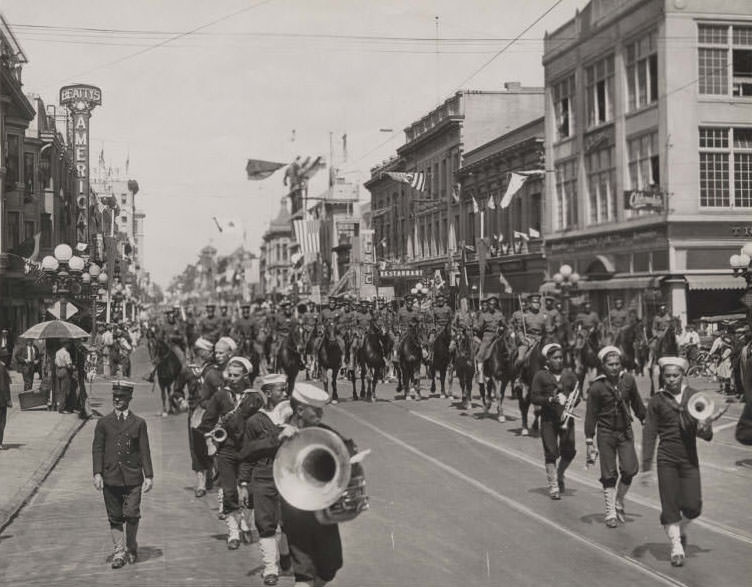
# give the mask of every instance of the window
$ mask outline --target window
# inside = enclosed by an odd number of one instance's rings
[[[577,223],[577,171],[576,160],[574,159],[565,162],[556,164],[555,168],[556,180],[556,196],[554,225],[556,229],[561,230],[575,226]]]
[[[20,213],[18,212],[9,211],[7,214],[7,239],[6,243],[7,249],[11,249],[20,244]]]
[[[24,153],[24,181],[25,191],[28,193],[33,193],[35,188],[35,158],[33,153]]]
[[[562,140],[568,137],[572,136],[574,127],[574,96],[575,80],[574,75],[570,75],[569,77],[553,86],[553,100],[554,112],[557,128],[557,136],[558,140]]]
[[[127,195],[125,194],[121,194],[121,204],[123,205],[127,205]]]
[[[425,189],[428,193],[427,198],[433,198],[433,176],[432,171],[430,163],[426,168],[425,173]]]
[[[698,29],[698,45],[699,89],[701,94],[731,96],[752,96],[752,26],[704,24],[699,24]],[[729,81],[729,62],[731,77]]]
[[[729,128],[701,127],[699,136],[700,156],[700,206],[705,207],[713,207],[752,208],[752,128]]]
[[[589,128],[604,123],[612,119],[613,115],[614,64],[613,56],[609,56],[586,68],[586,96]]]
[[[539,193],[534,193],[529,198],[530,206],[529,215],[530,213],[529,222],[530,226],[540,233],[541,229],[542,207],[542,195]]]
[[[6,183],[11,190],[15,189],[16,184],[19,180],[20,139],[19,135],[9,134],[7,136],[7,145],[5,165],[6,169]]]
[[[632,111],[656,102],[658,98],[658,68],[656,32],[652,32],[642,38],[628,45],[626,49],[626,69],[628,100],[628,111]]]
[[[585,161],[588,178],[589,206],[589,222],[595,224],[608,222],[616,219],[616,210],[617,206],[615,188],[614,147],[610,146],[592,152],[585,155]]]
[[[34,238],[35,234],[35,223],[32,221],[24,221],[24,231],[23,240],[25,241]]]
[[[634,190],[645,190],[651,188],[660,188],[660,164],[657,132],[652,132],[628,140],[629,173],[630,187]],[[649,210],[626,210],[627,218],[649,213]]]

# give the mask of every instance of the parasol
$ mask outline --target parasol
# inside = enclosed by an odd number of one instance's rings
[[[26,339],[89,339],[89,334],[81,328],[70,322],[59,320],[52,320],[39,323],[33,326],[23,333],[19,338]]]

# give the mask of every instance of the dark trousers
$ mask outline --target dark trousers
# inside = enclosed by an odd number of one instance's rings
[[[264,478],[254,477],[251,484],[253,500],[253,506],[255,514],[255,524],[261,538],[274,537],[278,526],[280,522],[280,497],[275,485],[273,478],[268,479]]]
[[[600,456],[601,482],[604,487],[615,487],[619,476],[624,484],[629,485],[639,469],[631,427],[624,431],[615,431],[599,428],[597,436],[597,445]]]
[[[68,368],[61,367],[56,367],[56,399],[57,409],[60,413],[68,408],[68,402],[70,401],[71,385],[71,374]]]
[[[671,524],[680,522],[683,516],[688,519],[694,519],[700,515],[702,508],[701,485],[699,468],[688,462],[672,463],[658,462],[657,467],[658,484],[661,503],[661,511],[660,520],[662,524]]]
[[[283,530],[286,534],[293,564],[293,569],[296,581],[313,581],[317,576],[327,582],[333,580],[337,572],[343,565],[341,540],[337,524],[323,525],[316,520],[314,512],[303,511],[291,506],[280,498]]]
[[[6,425],[7,419],[7,415],[8,407],[0,407],[0,444],[4,443],[3,442],[4,436],[4,432]]]
[[[23,377],[24,387],[24,392],[32,389],[35,370],[34,364],[24,363],[21,367],[21,372]]]
[[[575,443],[574,423],[571,419],[566,427],[562,427],[558,422],[554,422],[550,420],[542,420],[540,432],[544,450],[545,463],[555,463],[560,457],[564,460],[569,461],[573,460],[576,454]]]
[[[239,498],[237,486],[238,480],[239,461],[234,450],[221,450],[216,453],[216,463],[219,474],[219,482],[223,492],[223,512],[227,514],[239,510]]]
[[[207,450],[206,439],[203,434],[190,426],[192,410],[189,412],[188,425],[189,449],[191,457],[192,471],[208,471],[212,465],[212,460],[209,456]]]
[[[142,490],[141,485],[129,486],[113,486],[105,484],[102,489],[109,522],[111,529],[115,532],[114,536],[119,536],[115,545],[116,556],[122,556],[122,531],[125,524],[125,548],[130,552],[136,553],[137,549],[137,534],[140,517],[140,506]]]

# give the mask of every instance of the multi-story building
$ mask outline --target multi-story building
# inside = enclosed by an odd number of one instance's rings
[[[373,227],[375,231],[376,254],[382,259],[412,266],[427,271],[442,270],[454,252],[450,246],[450,224],[457,217],[461,223],[467,211],[453,196],[456,192],[456,174],[464,164],[467,153],[516,128],[540,117],[543,112],[543,88],[522,87],[519,83],[506,83],[504,91],[460,91],[423,117],[405,129],[405,143],[397,149],[397,156],[371,170],[371,178],[364,184],[371,193]],[[389,178],[384,172],[421,172],[425,179],[425,189],[420,193],[408,185]]]
[[[728,258],[750,239],[752,211],[752,17],[747,0],[593,0],[570,21],[546,36],[544,54],[546,97],[546,162],[551,171],[546,186],[544,230],[549,274],[555,273],[563,262],[570,265],[583,276],[580,287],[603,314],[610,299],[619,294],[640,313],[660,299],[683,321],[735,309],[745,281],[731,277]]]
[[[460,199],[450,224],[457,231],[449,238],[470,246],[465,253],[465,267],[460,269],[459,282],[464,283],[465,272],[470,294],[492,293],[500,295],[505,310],[509,311],[516,307],[518,293],[537,291],[544,280],[545,261],[543,253],[542,228],[542,209],[544,177],[543,144],[544,121],[542,117],[500,136],[466,153],[463,164],[456,174]],[[484,248],[485,265],[484,278],[481,283],[479,261],[480,247]],[[513,179],[513,172],[525,178],[520,187]],[[507,192],[512,199],[509,203],[503,201]]]
[[[293,231],[291,221],[291,216],[287,208],[287,197],[281,199],[281,205],[278,215],[270,222],[269,227],[262,237],[260,260],[261,290],[263,295],[273,294],[286,295],[291,284],[291,271],[290,248],[293,237]]]

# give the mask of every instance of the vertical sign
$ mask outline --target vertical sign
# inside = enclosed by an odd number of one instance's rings
[[[72,140],[73,156],[76,169],[76,192],[77,214],[76,220],[77,236],[77,242],[95,244],[97,240],[95,235],[89,233],[91,202],[90,204],[89,167],[90,150],[89,125],[91,112],[96,106],[101,105],[101,90],[94,86],[79,84],[60,88],[60,103],[68,108],[70,115],[69,140]],[[92,246],[91,251],[97,250]]]

